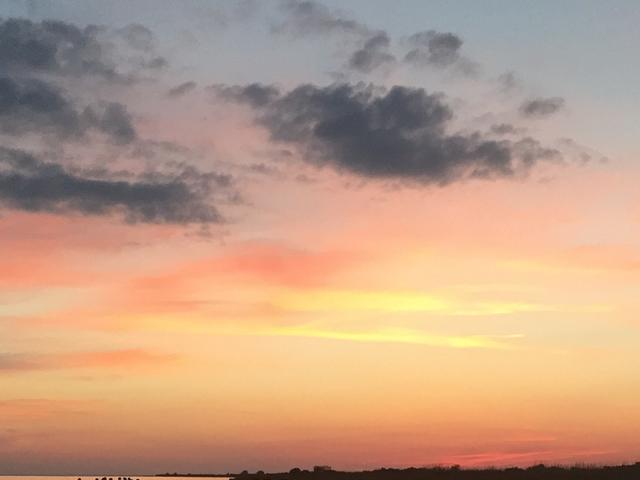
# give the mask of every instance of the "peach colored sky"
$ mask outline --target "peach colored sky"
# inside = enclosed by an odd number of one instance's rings
[[[201,11],[191,2],[175,26],[135,1],[129,22],[122,21],[124,3],[102,19],[98,2],[77,13],[65,2],[56,14],[48,2],[29,8],[19,3],[2,13],[4,17],[56,18],[72,25],[104,24],[116,53],[125,23],[142,23],[154,40],[135,55],[165,55],[169,62],[163,71],[135,75],[154,77],[123,82],[56,72],[29,73],[73,94],[73,103],[116,101],[126,105],[137,138],[124,146],[110,140],[107,127],[90,125],[82,140],[46,136],[43,129],[22,135],[0,127],[1,148],[35,152],[71,173],[130,182],[195,182],[186,169],[231,176],[231,187],[216,179],[206,197],[225,221],[126,219],[135,209],[122,198],[105,211],[78,206],[79,198],[31,209],[0,191],[0,474],[96,474],[125,472],[279,470],[325,464],[344,469],[439,464],[488,465],[638,461],[640,302],[640,201],[636,148],[611,135],[591,136],[584,116],[597,102],[581,96],[586,86],[560,91],[566,106],[547,118],[523,118],[517,107],[531,97],[551,98],[562,84],[552,70],[505,94],[495,79],[509,68],[481,50],[494,37],[460,25],[466,41],[456,61],[477,63],[479,74],[460,74],[465,63],[421,70],[403,65],[399,51],[412,31],[403,32],[391,47],[397,63],[369,73],[347,71],[340,49],[296,33],[289,59],[286,39],[264,29],[288,13],[276,4],[241,3],[250,11],[225,3]],[[212,84],[240,85],[251,72],[263,84],[277,83],[282,98],[299,84],[371,83],[383,90],[399,84],[442,92],[456,116],[448,127],[463,135],[505,122],[560,154],[551,161],[534,160],[534,167],[510,176],[456,177],[444,184],[405,176],[361,174],[344,159],[319,159],[307,150],[327,145],[280,142],[257,118],[283,105],[253,107],[216,96]],[[230,67],[235,57],[227,48],[245,29],[249,37],[271,42],[272,52],[252,54],[257,65],[223,73],[210,73],[220,48],[220,65]],[[356,1],[346,12],[318,6],[325,19],[356,18],[370,34],[374,18]],[[358,40],[331,29],[322,35],[357,49]],[[261,62],[282,66],[280,77],[259,76]],[[2,157],[0,180],[23,173]],[[168,90],[191,78],[198,85],[179,95],[167,95]],[[211,33],[196,17],[205,10],[220,31]],[[246,37],[239,45],[238,60],[249,56]],[[2,114],[15,123],[23,111]],[[203,58],[185,71],[181,64]],[[193,22],[191,33],[177,27]]]

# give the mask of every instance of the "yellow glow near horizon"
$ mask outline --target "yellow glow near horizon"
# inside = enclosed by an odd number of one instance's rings
[[[385,343],[405,343],[432,346],[432,347],[467,348],[487,348],[506,349],[517,348],[506,341],[513,339],[524,338],[523,334],[454,336],[440,335],[405,329],[383,329],[375,331],[356,332],[323,330],[301,327],[302,328],[281,329],[275,330],[273,335],[297,336],[304,337],[321,338],[362,342]]]
[[[274,306],[287,310],[304,312],[309,311],[367,311],[390,312],[441,312],[451,308],[450,302],[444,299],[433,296],[418,293],[383,291],[355,291],[326,289],[328,290],[307,290],[289,291],[277,296],[273,299]]]
[[[418,292],[396,291],[367,291],[324,289],[305,289],[303,290],[290,290],[275,295],[270,301],[274,307],[285,311],[304,312],[369,312],[392,313],[431,312],[446,315],[466,316],[487,315],[505,315],[523,312],[605,312],[611,308],[601,304],[575,306],[558,304],[545,304],[521,302],[501,302],[493,300],[467,300],[450,296],[431,295]]]

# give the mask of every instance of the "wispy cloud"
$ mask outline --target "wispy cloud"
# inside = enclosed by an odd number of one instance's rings
[[[403,343],[421,345],[432,347],[463,349],[512,349],[518,347],[517,341],[525,336],[521,334],[495,335],[450,335],[438,334],[415,330],[389,328],[367,331],[348,331],[334,330],[303,326],[278,329],[274,329],[269,335],[293,336],[373,343]]]
[[[560,97],[551,97],[549,98],[537,98],[525,101],[520,107],[520,112],[522,116],[533,118],[540,118],[552,115],[561,110],[565,104],[565,100]]]
[[[22,373],[38,371],[77,369],[108,369],[124,370],[159,366],[173,363],[179,359],[179,355],[155,352],[139,349],[126,349],[124,350],[113,350],[89,352],[82,352],[47,354],[40,354],[8,353],[0,354],[0,372],[9,373]]]

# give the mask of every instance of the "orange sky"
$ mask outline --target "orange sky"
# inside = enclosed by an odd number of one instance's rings
[[[3,160],[8,148],[38,151],[67,172],[109,172],[108,181],[172,178],[175,183],[215,170],[234,178],[229,192],[221,179],[208,198],[225,221],[132,218],[124,200],[113,210],[79,208],[73,201],[37,208],[0,198],[0,474],[96,474],[262,470],[271,471],[325,464],[344,469],[442,464],[479,465],[638,461],[640,341],[640,197],[633,149],[599,139],[592,147],[580,115],[595,103],[578,102],[546,120],[512,120],[541,145],[564,139],[561,161],[539,162],[526,173],[486,178],[455,177],[449,182],[369,175],[308,153],[322,144],[294,145],[279,142],[258,118],[262,111],[214,98],[204,85],[236,82],[241,73],[228,71],[229,80],[211,74],[206,63],[191,71],[199,86],[179,97],[166,93],[190,72],[179,66],[201,53],[202,43],[171,29],[149,12],[158,46],[166,46],[170,67],[156,78],[117,83],[53,72],[56,84],[74,92],[74,101],[115,99],[128,106],[137,138],[125,147],[108,139],[109,129],[91,124],[79,139],[52,140],[44,130],[21,136],[0,124],[0,181],[14,165]],[[454,71],[421,74],[401,66],[379,74],[334,73],[321,78],[383,85],[436,83],[457,113],[449,127],[464,132],[517,117],[523,91],[495,94],[495,74],[451,80]],[[302,63],[284,68],[279,85],[296,86]],[[283,40],[277,40],[273,62],[285,62]],[[164,154],[162,174],[155,170],[156,149]],[[293,63],[308,59],[303,48],[291,54]],[[593,155],[588,162],[576,161],[573,150]],[[114,30],[109,48],[116,48],[121,30]],[[61,19],[80,23],[67,8]]]
[[[550,183],[497,184],[485,195],[481,184],[469,183],[445,191],[389,193],[371,187],[336,193],[329,179],[297,204],[321,202],[312,222],[300,223],[297,212],[283,213],[275,228],[237,240],[194,238],[164,228],[97,224],[93,219],[64,220],[46,215],[8,213],[2,221],[15,235],[2,237],[2,250],[16,248],[28,261],[2,258],[3,338],[13,339],[2,359],[4,455],[27,468],[32,450],[59,470],[107,471],[113,463],[141,471],[256,468],[274,469],[325,462],[341,468],[442,463],[474,464],[634,460],[640,413],[637,406],[640,385],[631,380],[637,370],[637,257],[631,245],[639,236],[607,244],[587,237],[601,222],[567,201],[560,210],[551,206],[560,191],[580,192],[591,183],[594,172],[579,171]],[[362,208],[375,195],[378,209]],[[135,241],[147,229],[145,242]]]

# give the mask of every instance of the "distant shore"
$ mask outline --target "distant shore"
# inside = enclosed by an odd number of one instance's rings
[[[208,478],[235,478],[240,476],[240,474],[234,473],[222,473],[224,474],[216,473],[163,473],[159,474],[156,474],[155,477],[185,477]]]
[[[408,468],[404,469],[384,468],[367,471],[339,471],[333,470],[329,467],[316,467],[312,470],[306,470],[295,468],[288,472],[272,473],[267,473],[260,471],[253,473],[248,472],[219,474],[168,473],[155,475],[159,477],[208,477],[212,478],[229,477],[235,480],[461,480],[536,480],[540,479],[565,480],[609,480],[640,479],[640,462],[632,464],[605,466],[576,465],[570,466],[549,466],[541,464],[528,467],[505,467],[465,468],[458,466],[440,466],[424,468]]]

